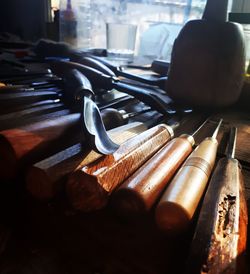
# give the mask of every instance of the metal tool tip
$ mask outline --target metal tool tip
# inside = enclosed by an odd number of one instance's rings
[[[216,128],[212,136],[212,138],[216,139],[220,128],[222,123],[223,119],[220,119]]]
[[[227,148],[226,154],[228,158],[234,158],[235,154],[236,141],[237,135],[237,128],[235,127],[231,127],[230,130],[229,138]]]

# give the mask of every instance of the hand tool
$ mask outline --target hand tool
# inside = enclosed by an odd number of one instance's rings
[[[30,164],[38,161],[53,154],[67,145],[71,144],[75,140],[79,141],[80,137],[79,135],[80,117],[79,113],[65,115],[65,113],[61,113],[61,116],[26,125],[21,127],[4,130],[0,132],[0,163],[1,167],[0,174],[0,180],[9,180],[15,178],[19,171]]]
[[[240,163],[234,157],[236,142],[236,136],[237,132],[236,128],[232,127],[230,132],[230,136],[227,149],[226,157],[220,159],[213,174],[203,201],[201,209],[199,214],[195,232],[191,245],[187,265],[187,273],[193,274],[204,273],[230,273],[241,274],[246,273],[246,250],[248,217],[246,201],[244,195],[244,183],[241,171]]]
[[[60,92],[61,90],[61,89],[53,85],[48,86],[44,86],[30,87],[27,85],[7,85],[4,87],[0,87],[0,94],[10,94],[16,92],[33,92],[37,91],[44,92],[48,91],[56,92]]]
[[[221,119],[212,136],[207,138],[201,142],[187,159],[167,188],[157,206],[155,213],[157,225],[158,225],[160,229],[168,233],[177,235],[187,230],[205,189],[210,175],[215,162],[218,143],[216,139],[222,121]]]
[[[186,104],[193,106],[221,107],[228,106],[236,102],[239,97],[245,76],[245,56],[244,35],[242,27],[238,24],[226,21],[227,13],[228,0],[207,0],[202,20],[191,20],[187,22],[177,37],[173,46],[170,68],[168,75],[168,80],[166,83],[166,91],[172,99],[179,103]]]
[[[11,93],[11,92],[7,94],[5,93],[1,93],[0,91],[0,105],[1,107],[10,108],[22,104],[29,104],[43,100],[52,99],[58,99],[62,96],[59,92],[55,91],[25,91],[23,92],[19,92]]]
[[[76,62],[93,68],[103,73],[112,77],[117,77],[119,76],[150,85],[154,86],[158,86],[163,89],[165,89],[165,85],[167,80],[167,77],[162,77],[155,79],[147,79],[141,76],[122,71],[121,68],[119,68],[113,65],[109,62],[101,58],[94,56],[84,56],[76,61]]]
[[[106,108],[101,111],[103,123],[104,123],[106,130],[120,126],[124,125],[128,122],[130,118],[135,117],[152,109],[150,108],[146,107],[139,111],[129,112],[124,111],[126,110],[119,110],[112,108]]]
[[[82,125],[82,118],[80,113],[72,113],[68,108],[47,113],[41,113],[41,115],[37,115],[24,120],[20,119],[15,122],[19,125],[17,127],[8,129],[8,127],[0,132],[0,162],[1,166],[0,173],[0,179],[7,180],[15,178],[19,171],[31,164],[39,161],[65,148],[65,146],[69,145],[76,140],[79,142],[84,141],[84,147],[89,149],[88,140],[80,130]],[[52,107],[57,104],[48,100],[47,104],[43,104],[42,103],[30,105],[36,107],[47,105]],[[26,107],[25,110],[32,111]],[[105,114],[103,114],[104,118],[105,122]]]
[[[120,108],[124,107],[129,104],[135,103],[137,102],[138,104],[138,100],[133,97],[129,95],[126,95],[124,96],[110,100],[106,102],[101,102],[98,106],[100,110],[107,108]]]
[[[30,123],[35,122],[40,120],[41,122],[41,117],[38,116],[42,116],[44,119],[44,115],[56,112],[57,111],[63,110],[65,109],[65,105],[61,102],[56,102],[53,104],[46,104],[32,107],[17,111],[7,113],[7,114],[0,115],[0,130],[14,128]]]
[[[92,91],[92,87],[88,79],[77,70],[73,69],[65,76],[65,86],[66,84],[65,93],[65,101],[74,106],[81,111],[82,129],[83,127],[84,135],[92,149],[100,153],[105,154],[110,154],[117,150],[119,146],[112,141],[107,134],[100,112],[97,106],[93,100],[94,98],[94,92]],[[72,89],[76,93],[72,94]]]
[[[27,85],[32,85],[33,83],[44,82],[46,81],[50,83],[56,83],[62,79],[57,77],[56,76],[51,74],[46,74],[48,75],[33,77],[35,76],[16,76],[15,78],[11,77],[1,79],[1,82],[3,82],[7,84]]]
[[[69,176],[66,187],[67,193],[72,206],[76,209],[84,211],[89,211],[99,209],[105,206],[112,191],[144,163],[166,143],[172,138],[173,134],[172,128],[166,125],[162,124],[147,130],[122,144],[117,151],[110,155],[105,156],[95,163],[88,165],[81,169],[76,171]]]
[[[169,114],[169,107],[167,103],[149,89],[144,89],[131,85],[120,82],[118,78],[115,78],[105,74],[97,70],[77,63],[60,61],[55,63],[51,64],[52,69],[58,76],[63,76],[67,70],[73,69],[77,69],[87,77],[91,83],[95,91],[99,89],[103,90],[107,90],[116,89],[119,91],[129,94],[148,105],[152,108],[163,114]]]
[[[122,215],[126,217],[132,217],[150,210],[166,186],[177,170],[192,151],[192,148],[195,143],[194,137],[207,121],[206,119],[192,135],[184,134],[171,140],[159,151],[124,182],[113,194],[111,198],[112,205],[119,215]]]
[[[54,100],[51,99],[47,100],[43,100],[35,102],[30,104],[26,104],[16,105],[6,108],[0,108],[0,115],[3,115],[8,114],[12,112],[22,111],[23,110],[34,107],[49,105],[60,102],[60,99],[56,99]]]
[[[170,63],[164,60],[161,60],[157,59],[153,61],[151,65],[151,70],[161,75],[167,75],[170,65]]]
[[[30,71],[26,70],[18,72],[13,73],[13,71],[8,72],[8,71],[4,73],[0,73],[0,80],[4,82],[6,78],[10,78],[10,81],[13,77],[14,79],[19,78],[26,78],[43,76],[47,76],[51,75],[51,71],[48,69],[42,69],[40,70],[34,71]]]
[[[68,175],[78,169],[80,169],[101,158],[104,155],[99,154],[85,146],[84,143],[78,143],[68,147],[67,147],[61,151],[29,167],[26,173],[26,188],[33,197],[40,200],[46,200],[54,198],[57,195],[64,190],[64,184]],[[123,126],[118,127],[108,131],[107,132],[111,139],[115,142],[120,144],[146,130],[146,126],[142,123],[138,122],[134,122]]]

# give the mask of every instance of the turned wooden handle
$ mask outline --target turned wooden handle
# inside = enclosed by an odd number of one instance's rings
[[[192,151],[192,147],[194,144],[194,140],[192,136],[188,135],[182,135],[181,137],[175,138],[169,142],[158,152],[135,172],[135,173],[126,180],[112,196],[112,203],[115,209],[121,214],[125,216],[129,216],[149,210],[153,205],[161,193],[176,171],[181,165],[186,158]]]
[[[218,143],[215,138],[206,138],[192,153],[187,159],[181,168],[177,173],[164,193],[159,203],[158,204],[155,212],[157,225],[161,229],[167,233],[176,235],[185,232],[188,228],[204,192],[215,161]]]
[[[64,144],[69,142],[70,138],[74,139],[74,136],[76,136],[77,126],[79,126],[80,114],[71,114],[32,124],[18,128],[6,130],[0,132],[0,164],[1,168],[0,175],[0,179],[8,180],[14,178],[20,166],[26,165],[34,162],[52,154],[56,148],[60,147]],[[68,134],[67,138],[61,138],[67,134]],[[58,140],[56,143],[52,142]]]
[[[85,166],[101,158],[103,155],[99,154],[94,151],[87,148],[81,143],[77,143],[39,162],[28,168],[26,176],[26,188],[32,196],[40,200],[47,200],[52,198],[59,193],[60,193],[63,188],[65,177],[72,172]],[[111,139],[116,143],[120,144],[129,139],[146,130],[146,126],[142,123],[138,122],[134,122],[127,125],[116,128],[107,132]]]
[[[245,260],[247,233],[247,225],[248,219],[247,208],[244,193],[243,179],[238,161],[235,159],[224,158],[219,161],[212,177],[206,194],[203,202],[191,247],[187,268],[187,272],[191,274],[202,273],[214,274],[217,273],[227,273],[242,274],[246,273]]]
[[[167,142],[171,137],[172,133],[172,129],[165,125],[159,125],[144,132],[122,144],[114,154],[103,157],[97,163],[91,164],[73,173],[69,178],[67,185],[67,192],[71,203],[75,209],[86,211],[102,208],[106,203],[109,195],[118,185],[134,172]]]

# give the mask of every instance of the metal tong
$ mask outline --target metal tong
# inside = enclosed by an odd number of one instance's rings
[[[153,109],[159,112],[164,115],[167,114],[173,114],[173,109],[169,106],[169,102],[162,99],[163,98],[148,88],[143,88],[137,87],[133,85],[121,82],[118,77],[108,75],[96,69],[77,63],[66,61],[59,61],[52,64],[51,65],[53,71],[58,75],[63,76],[67,70],[72,69],[77,69],[88,78],[92,85],[95,91],[108,90],[116,89],[117,90],[128,94],[133,96],[149,106]]]

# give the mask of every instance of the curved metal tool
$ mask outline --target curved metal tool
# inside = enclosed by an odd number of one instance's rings
[[[74,69],[69,72],[68,78],[70,85],[75,87],[72,89],[75,90],[74,96],[74,100],[80,104],[77,104],[81,107],[82,117],[82,124],[84,132],[85,140],[87,140],[92,149],[99,153],[107,155],[107,154],[111,154],[117,150],[119,146],[112,141],[109,137],[104,126],[100,112],[96,104],[93,100],[94,96],[91,85],[88,79],[81,73],[78,70]]]
[[[102,154],[111,154],[116,151],[119,147],[119,145],[118,145],[111,140],[108,135],[104,126],[100,112],[97,106],[91,99],[84,95],[83,100],[83,109],[82,114],[83,120],[83,124],[85,131],[86,136],[87,134],[87,140],[89,140],[92,148],[96,151]]]

